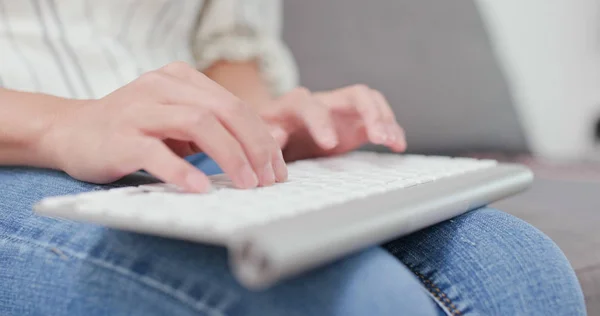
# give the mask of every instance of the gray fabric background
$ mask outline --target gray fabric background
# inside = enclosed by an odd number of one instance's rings
[[[523,150],[527,147],[505,83],[496,61],[476,8],[471,0],[418,0],[371,1],[351,0],[304,0],[285,2],[285,37],[299,63],[302,83],[311,89],[328,89],[355,83],[365,83],[382,91],[388,98],[407,133],[410,149],[420,151],[451,151],[463,149],[500,149]]]
[[[508,90],[477,9],[471,0],[394,0],[382,1],[346,0],[304,0],[285,2],[285,21],[284,36],[298,60],[302,83],[312,89],[329,89],[355,83],[365,83],[382,91],[388,98],[407,133],[410,150],[427,153],[449,153],[478,150],[526,151],[527,144]],[[532,189],[524,194],[497,204],[503,210],[525,219],[548,234],[564,251],[576,270],[585,292],[589,315],[600,315],[600,234],[596,227],[600,222],[597,193],[600,188],[600,182],[575,182],[557,179],[537,179]]]

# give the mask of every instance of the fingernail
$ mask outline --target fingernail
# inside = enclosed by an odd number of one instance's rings
[[[277,181],[281,182],[285,182],[288,178],[288,174],[287,165],[286,165],[284,160],[283,155],[279,149],[279,156],[277,160],[276,158],[273,164],[276,175]]]
[[[321,143],[322,141],[322,145],[326,148],[323,149],[330,149],[334,148],[337,144],[336,140],[334,138],[328,137],[323,137]]]
[[[382,144],[386,142],[388,138],[386,129],[382,126],[381,125],[376,128],[375,129],[374,135],[376,139],[375,138],[375,143],[377,143]]]
[[[337,147],[338,142],[336,134],[332,131],[328,131],[325,135],[323,135],[321,139],[321,143],[327,148],[324,149],[330,149],[335,147],[336,145]]]
[[[210,190],[210,182],[207,182],[207,178],[202,175],[195,173],[189,173],[186,177],[186,182],[189,188],[196,192],[205,192]]]
[[[261,181],[261,185],[270,185],[274,183],[275,181],[275,176],[273,168],[271,162],[268,162],[264,167],[262,170]]]
[[[246,165],[242,170],[240,174],[240,181],[243,188],[252,188],[257,186],[258,184],[258,179],[256,175],[252,169],[249,165]]]

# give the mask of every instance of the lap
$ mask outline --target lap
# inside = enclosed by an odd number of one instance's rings
[[[3,306],[0,298],[0,309],[16,315],[38,314],[141,315],[246,315],[250,316],[289,315],[364,315],[368,313],[379,315],[396,315],[399,308],[415,315],[435,315],[437,308],[415,276],[388,252],[379,247],[371,248],[261,292],[247,291],[236,282],[229,272],[226,250],[222,248],[120,231],[89,224],[35,216],[30,209],[31,204],[45,196],[94,190],[104,188],[76,181],[58,172],[16,168],[12,169],[0,169],[0,193],[0,217],[0,266],[11,267],[0,272],[0,281],[10,293],[12,306]],[[131,184],[149,180],[142,177],[131,177],[115,185]],[[31,305],[32,301],[43,301],[47,303]],[[31,312],[32,307],[42,309]]]
[[[68,238],[51,238],[47,241],[9,237],[0,242],[3,254],[0,258],[0,265],[10,267],[0,272],[0,281],[12,297],[12,307],[0,305],[0,311],[7,307],[12,315],[28,315],[28,309],[36,308],[36,314],[141,315],[251,315],[364,315],[368,313],[379,315],[394,315],[398,309],[411,308],[417,301],[420,308],[413,315],[435,315],[435,306],[422,289],[413,274],[400,266],[395,258],[381,248],[369,249],[261,292],[251,292],[239,286],[228,271],[226,252],[221,248],[97,228],[79,227],[76,233],[71,226],[61,226],[74,233]]]
[[[0,169],[0,247],[2,251],[0,266],[9,267],[0,271],[0,282],[6,285],[0,296],[11,295],[11,300],[0,300],[0,309],[21,308],[16,314],[37,314],[30,308],[52,306],[52,314],[97,314],[158,315],[167,314],[190,315],[276,315],[364,315],[368,313],[379,315],[403,313],[430,315],[438,313],[425,290],[447,312],[457,314],[503,314],[507,311],[534,311],[533,314],[548,311],[576,311],[581,308],[579,287],[562,253],[541,233],[518,219],[494,210],[480,209],[379,247],[363,251],[262,292],[249,292],[240,287],[229,274],[225,249],[113,230],[97,226],[34,216],[30,210],[31,204],[45,196],[86,191],[103,188],[73,180],[58,172],[27,169]],[[30,304],[38,299],[49,304]],[[3,301],[13,302],[11,306],[3,305]],[[149,181],[137,177],[134,181]]]

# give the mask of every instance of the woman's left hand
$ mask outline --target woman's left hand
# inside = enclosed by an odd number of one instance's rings
[[[283,150],[286,161],[292,161],[302,159],[341,154],[355,149],[368,142],[386,146],[397,153],[405,150],[406,144],[404,132],[397,122],[394,114],[384,96],[378,91],[363,85],[355,85],[336,90],[324,92],[312,93],[305,88],[297,88],[283,96],[258,109],[261,116],[271,128],[271,132]]]

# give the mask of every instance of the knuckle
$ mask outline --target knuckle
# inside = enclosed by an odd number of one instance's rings
[[[378,90],[374,89],[372,89],[370,90],[372,94],[378,98],[382,99],[383,100],[385,99],[384,95]]]
[[[312,94],[310,90],[309,89],[305,87],[300,86],[293,89],[292,92],[293,93],[297,95],[305,96],[309,96]]]
[[[350,88],[357,93],[363,93],[367,92],[371,90],[366,84],[355,84],[350,87]]]
[[[169,73],[182,73],[190,71],[193,67],[187,63],[182,61],[176,61],[168,64],[162,67],[162,70]]]
[[[320,106],[316,106],[319,104],[314,97],[313,93],[308,89],[304,87],[297,87],[290,93],[291,99],[296,102],[291,103],[292,108],[300,111],[304,111],[308,110],[309,111],[314,110],[314,108],[321,108]]]
[[[153,87],[158,86],[166,80],[166,79],[160,72],[156,71],[151,71],[141,75],[138,79],[138,83],[143,86],[148,86]]]
[[[291,95],[294,99],[299,100],[300,100],[304,103],[312,104],[314,102],[309,102],[311,101],[313,97],[312,92],[308,89],[304,87],[297,87],[292,91]],[[295,102],[296,107],[297,106],[302,106],[306,105],[299,102]]]

